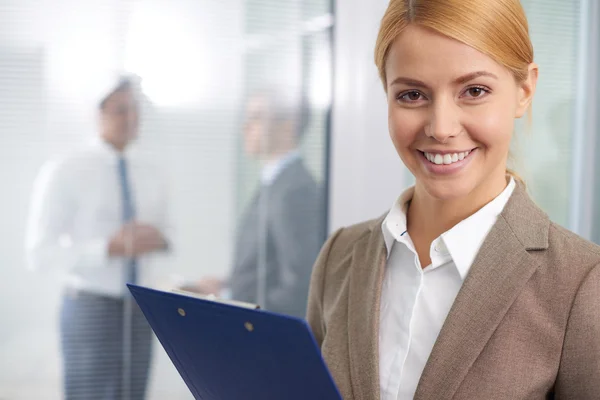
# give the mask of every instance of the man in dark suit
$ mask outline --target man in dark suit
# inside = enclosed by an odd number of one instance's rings
[[[265,309],[304,318],[311,270],[324,239],[324,225],[325,221],[322,192],[305,165],[297,148],[307,125],[306,107],[300,99],[282,91],[268,90],[253,94],[247,104],[246,122],[244,128],[244,148],[247,154],[259,160],[262,164],[261,181],[238,226],[235,247],[234,265],[230,277],[224,281],[217,279],[203,279],[190,289],[206,294],[211,293],[238,300],[259,304]]]

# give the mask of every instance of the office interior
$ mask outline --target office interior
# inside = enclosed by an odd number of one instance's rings
[[[59,323],[65,271],[59,268],[30,268],[25,244],[31,216],[33,190],[41,170],[51,160],[64,158],[98,139],[98,82],[117,70],[140,78],[139,136],[134,145],[136,154],[151,160],[165,177],[169,214],[169,256],[161,260],[155,287],[166,291],[210,276],[226,280],[234,271],[241,225],[263,182],[265,161],[247,153],[244,140],[250,98],[267,86],[301,94],[303,112],[296,113],[296,129],[302,125],[302,135],[294,152],[316,188],[317,199],[306,212],[318,222],[312,234],[320,246],[335,229],[382,215],[412,179],[395,152],[388,136],[386,101],[372,57],[378,25],[388,2],[383,0],[0,0],[0,186],[2,190],[0,253],[0,400],[63,399],[63,368]],[[523,0],[541,76],[530,121],[517,122],[511,164],[525,180],[534,199],[556,222],[600,244],[598,198],[600,186],[596,152],[600,129],[598,114],[600,38],[600,5],[594,0]],[[192,399],[192,395],[155,338],[145,399]],[[257,302],[267,302],[268,269],[262,265],[259,256]],[[258,212],[259,221],[274,207],[267,198]],[[262,236],[258,228],[241,236]],[[286,222],[288,214],[274,217]]]

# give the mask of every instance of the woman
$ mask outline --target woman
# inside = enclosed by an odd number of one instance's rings
[[[390,135],[399,156],[416,178],[415,186],[403,193],[386,216],[338,231],[326,242],[313,272],[307,318],[344,399],[587,399],[600,397],[600,249],[556,225],[529,199],[524,184],[506,168],[514,121],[527,113],[533,100],[538,75],[524,11],[518,0],[391,0],[382,22],[374,54],[387,97]]]

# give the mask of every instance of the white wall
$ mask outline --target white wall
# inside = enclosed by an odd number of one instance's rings
[[[387,0],[345,0],[336,2],[335,47],[335,80],[330,169],[330,231],[343,226],[379,216],[390,207],[403,188],[406,170],[394,149],[388,134],[386,98],[374,63],[374,48],[380,20],[388,4]]]

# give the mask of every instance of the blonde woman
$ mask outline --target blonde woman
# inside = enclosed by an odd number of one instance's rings
[[[600,248],[556,225],[531,201],[521,180],[506,168],[514,121],[528,113],[534,96],[538,75],[524,11],[519,0],[391,0],[381,25],[374,55],[388,101],[390,137],[401,159],[416,178],[416,185],[403,193],[388,213],[377,219],[336,231],[325,245],[313,271],[307,318],[344,399],[486,399],[600,399]]]

